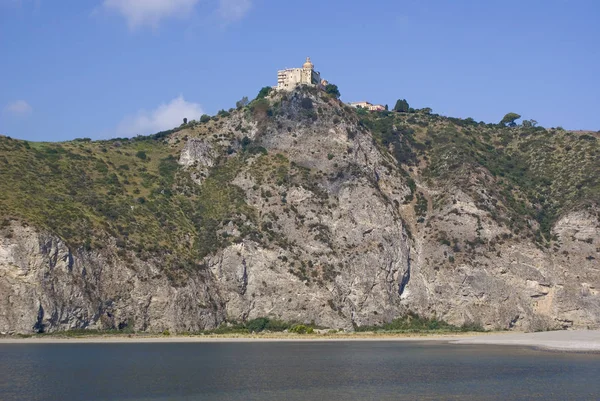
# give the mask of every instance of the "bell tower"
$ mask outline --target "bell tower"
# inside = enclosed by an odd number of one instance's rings
[[[304,84],[311,85],[312,83],[312,77],[314,69],[314,66],[310,59],[311,58],[307,56],[306,61],[303,65],[302,70],[302,83]]]

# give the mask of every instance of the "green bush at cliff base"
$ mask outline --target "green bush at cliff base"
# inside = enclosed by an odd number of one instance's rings
[[[355,327],[355,331],[360,332],[474,332],[478,332],[485,331],[481,325],[476,323],[466,323],[461,326],[455,326],[434,317],[428,318],[422,317],[414,313],[410,313],[402,317],[395,319],[391,322],[378,326],[365,326]]]
[[[312,327],[300,324],[299,325],[295,325],[290,328],[288,332],[299,334],[312,334],[314,333],[314,329]]]
[[[261,317],[242,323],[229,323],[221,326],[213,330],[206,331],[205,334],[245,334],[267,332],[280,332],[287,331],[298,334],[310,334],[314,333],[314,327],[311,325],[307,325],[290,323],[275,319],[265,317]]]

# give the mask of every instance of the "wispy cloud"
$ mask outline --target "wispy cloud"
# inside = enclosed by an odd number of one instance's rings
[[[219,0],[219,7],[218,12],[222,19],[226,22],[235,22],[242,19],[248,12],[251,8],[252,4],[251,0]]]
[[[198,119],[203,113],[202,107],[196,103],[186,101],[182,95],[166,103],[162,104],[155,109],[149,112],[144,110],[138,112],[136,115],[127,117],[121,122],[117,128],[117,135],[128,137],[138,135],[146,135],[174,128],[182,123],[184,118],[193,119]]]
[[[8,104],[5,108],[5,111],[14,115],[21,115],[19,116],[27,115],[31,113],[32,113],[33,109],[29,104],[29,103],[24,100],[18,100]]]
[[[191,12],[200,0],[103,0],[103,8],[118,12],[127,19],[128,24],[131,29],[146,25],[157,27],[160,21],[167,18],[176,17],[184,17]]]

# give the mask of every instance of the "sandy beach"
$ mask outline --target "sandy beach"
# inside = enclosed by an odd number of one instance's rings
[[[83,344],[104,343],[195,343],[218,342],[285,342],[336,341],[427,341],[446,342],[456,344],[486,345],[501,345],[524,346],[563,351],[590,352],[600,352],[600,330],[575,330],[573,331],[559,331],[532,333],[520,333],[508,332],[496,333],[420,334],[361,333],[298,335],[292,335],[283,333],[250,335],[217,335],[171,336],[149,335],[116,336],[112,335],[102,336],[63,337],[59,336],[35,336],[27,338],[9,336],[0,338],[0,344],[68,344],[79,343]]]
[[[545,349],[565,351],[592,352],[600,352],[600,330],[574,330],[572,331],[555,331],[531,333],[515,333],[509,332],[505,333],[466,337],[450,341],[455,344],[482,344],[505,345],[528,346]]]

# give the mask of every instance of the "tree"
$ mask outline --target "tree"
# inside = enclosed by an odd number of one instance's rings
[[[393,110],[397,112],[408,112],[410,108],[408,102],[404,99],[398,99],[395,105]]]
[[[248,105],[249,102],[248,97],[244,96],[243,98],[236,102],[236,108],[239,109],[240,109]]]
[[[385,111],[388,111],[389,109],[388,104],[385,104]]]
[[[266,97],[271,93],[272,89],[270,86],[264,86],[259,92],[256,98],[257,99],[261,99]]]
[[[341,95],[337,86],[338,85],[332,84],[327,84],[325,87],[325,92],[330,95],[337,99],[339,99],[339,98]]]
[[[367,109],[364,108],[359,106],[359,107],[356,108],[356,111],[358,115],[363,116],[368,115],[368,113]]]
[[[500,122],[500,125],[504,125],[505,127],[508,123],[508,126],[512,127],[516,126],[515,120],[522,118],[520,117],[522,116],[516,113],[511,112],[506,114]]]
[[[183,118],[183,123],[185,126],[188,122],[188,119],[187,118]]]
[[[539,123],[535,120],[531,119],[532,120],[523,120],[522,123],[523,127],[527,128],[531,128],[536,126]]]
[[[203,114],[200,118],[200,122],[202,123],[206,123],[206,122],[210,121],[211,117],[209,115],[205,114]]]

